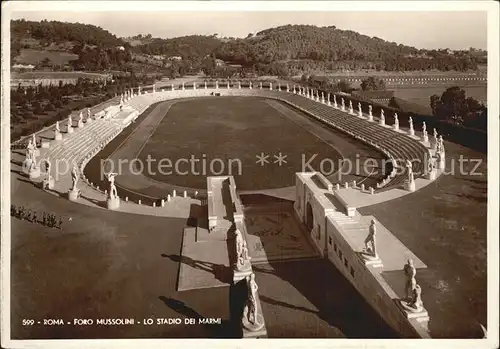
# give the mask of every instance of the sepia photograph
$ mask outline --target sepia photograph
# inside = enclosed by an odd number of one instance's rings
[[[498,348],[499,157],[499,5],[493,1],[358,2],[204,1],[14,1],[2,3],[1,222],[2,254],[1,342],[4,348],[130,348],[198,346],[211,347],[381,347]],[[322,340],[297,343],[292,339]]]

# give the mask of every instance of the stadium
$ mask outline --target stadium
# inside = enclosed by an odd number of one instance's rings
[[[230,337],[292,337],[423,338],[482,337],[481,325],[486,323],[485,247],[481,243],[486,233],[486,155],[447,141],[441,134],[414,120],[404,120],[381,107],[286,82],[224,81],[173,82],[170,86],[134,88],[119,96],[32,135],[12,145],[12,210],[36,212],[35,220],[12,220],[13,271],[12,288],[12,339]],[[235,268],[235,231],[241,232],[250,257],[247,261],[259,287],[255,306],[261,318],[258,330],[240,323],[248,285]],[[405,295],[405,264],[411,258],[421,294],[419,307],[409,310]],[[135,320],[144,326],[71,326],[73,319]],[[174,326],[145,326],[146,321],[180,317],[198,319],[194,325],[183,322]],[[21,318],[62,320],[63,325],[46,328],[22,326]],[[448,171],[459,157],[482,160],[465,164],[465,171],[482,173],[474,177]],[[376,223],[377,237],[372,246],[373,255],[366,256],[366,240],[372,220]],[[45,225],[45,212],[62,217],[57,229]],[[43,226],[37,224],[43,213]]]

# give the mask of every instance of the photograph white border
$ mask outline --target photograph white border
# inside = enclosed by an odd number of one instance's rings
[[[7,348],[128,348],[165,347],[169,348],[186,345],[199,346],[206,348],[241,348],[249,346],[255,349],[269,346],[283,348],[309,347],[314,348],[415,348],[419,347],[432,348],[498,348],[499,308],[498,276],[499,252],[499,184],[499,36],[499,4],[495,1],[304,1],[299,2],[281,1],[82,1],[13,1],[2,3],[2,36],[1,135],[1,257],[1,346]],[[487,296],[488,312],[487,317],[488,339],[406,339],[394,340],[372,339],[279,339],[252,341],[243,341],[239,339],[138,339],[62,340],[10,340],[10,267],[11,253],[10,212],[10,99],[10,14],[15,11],[48,11],[129,11],[133,12],[164,11],[204,11],[208,12],[225,11],[305,11],[309,12],[326,11],[343,12],[341,11],[487,11],[488,25],[488,190],[487,280],[488,288]]]

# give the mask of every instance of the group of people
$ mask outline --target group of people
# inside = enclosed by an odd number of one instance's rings
[[[23,206],[19,206],[11,205],[11,216],[18,218],[22,220],[26,220],[32,223],[39,223],[46,227],[61,229],[63,221],[61,216],[57,219],[56,215],[44,212],[40,220],[38,215],[36,211],[32,211],[31,209],[28,209]]]

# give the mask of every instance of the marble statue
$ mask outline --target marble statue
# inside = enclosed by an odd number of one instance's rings
[[[247,246],[246,241],[243,240],[243,243],[241,247],[240,252],[237,256],[236,269],[240,271],[244,269],[244,267],[249,265],[248,263],[250,262],[251,258],[249,254]]]
[[[117,190],[115,185],[114,182],[115,178],[117,175],[117,173],[113,173],[111,172],[106,175],[106,176],[110,184],[109,195],[109,199],[114,199],[118,198]]]
[[[82,122],[83,118],[83,114],[82,111],[80,111],[79,116],[79,122]]]
[[[333,93],[333,98],[334,106],[337,107],[336,95],[334,94]]]
[[[385,110],[381,109],[381,113],[380,120],[385,122],[385,118],[384,111]]]
[[[35,162],[35,151],[36,149],[31,139],[30,139],[26,148],[26,159],[32,161],[30,162]]]
[[[361,117],[362,113],[362,106],[360,102],[358,102],[358,108],[359,114]]]
[[[426,132],[426,124],[424,120],[422,127],[422,130],[423,134],[426,134],[427,130]]]
[[[416,283],[412,291],[411,297],[406,303],[406,307],[405,308],[413,312],[421,312],[423,309],[423,303],[421,297],[421,287],[417,284]]]
[[[341,98],[341,106],[342,110],[345,110],[345,105],[344,98]]]
[[[243,248],[244,240],[241,231],[238,229],[236,229],[235,232],[235,237],[236,255],[239,256],[240,256]]]
[[[412,162],[410,160],[406,160],[406,166],[408,170],[408,181],[409,183],[413,183],[414,179],[414,176],[412,166]]]
[[[87,108],[87,118],[90,119],[91,117],[91,113],[90,108]]]
[[[372,105],[369,105],[368,109],[369,111],[369,115],[372,116]]]
[[[366,253],[370,255],[372,257],[377,257],[376,246],[375,242],[376,230],[376,223],[374,219],[372,219],[369,228],[369,232],[364,242],[365,244],[365,249]]]
[[[55,131],[56,133],[60,133],[59,121],[56,121],[55,127]]]
[[[350,113],[353,113],[353,104],[351,99],[349,102],[349,109]]]
[[[410,129],[413,129],[413,121],[411,115],[409,118],[409,125]]]
[[[72,119],[70,114],[68,117],[68,130],[71,126],[72,128]]]
[[[444,147],[444,143],[442,135],[439,135],[438,143],[439,145],[440,152],[444,152],[445,151]]]
[[[243,315],[243,323],[247,323],[251,326],[248,327],[258,327],[258,326],[262,327],[263,323],[259,323],[258,319],[260,314],[258,313],[257,304],[257,293],[258,287],[255,281],[255,274],[253,273],[246,278],[248,288],[248,292],[247,301],[244,308]]]
[[[409,258],[406,263],[403,270],[405,274],[406,277],[405,288],[406,299],[410,300],[412,297],[413,289],[415,288],[416,284],[416,280],[415,278],[416,274],[416,270],[413,264],[413,259]]]
[[[79,180],[77,167],[75,164],[72,169],[71,175],[72,179],[72,187],[71,191],[78,191],[77,186],[78,180]]]

